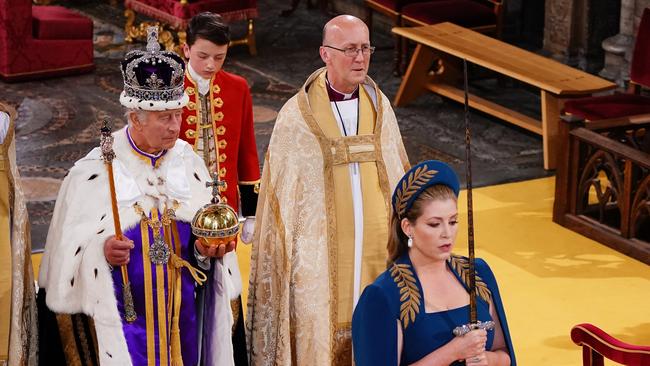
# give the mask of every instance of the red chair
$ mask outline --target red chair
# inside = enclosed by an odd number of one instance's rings
[[[575,99],[567,101],[564,106],[564,115],[577,119],[583,119],[587,121],[594,121],[608,119],[615,119],[650,113],[650,97],[639,94],[642,88],[650,88],[650,8],[645,8],[639,26],[634,51],[631,62],[630,77],[631,93],[619,93],[611,95]]]
[[[401,26],[422,26],[435,24],[445,22],[450,22],[478,32],[492,35],[497,38],[501,38],[502,23],[504,4],[504,0],[430,0],[422,2],[416,2],[406,5],[402,8],[401,21]],[[399,59],[400,70],[405,70],[408,56],[407,42],[403,42],[400,54],[406,56]]]
[[[583,366],[603,366],[605,358],[624,365],[631,366],[645,366],[650,365],[650,346],[640,346],[624,343],[608,334],[592,324],[585,323],[574,326],[571,331],[571,338],[574,343],[582,347],[583,359]]]
[[[402,24],[401,19],[402,14],[401,13],[404,7],[410,4],[427,1],[428,0],[364,0],[364,4],[366,11],[366,22],[370,31],[372,31],[372,26],[373,12],[377,12],[390,18],[393,24],[393,27],[398,27]],[[393,35],[395,42],[394,75],[401,75],[402,73],[399,68],[402,57],[402,38],[396,35]]]
[[[420,2],[405,6],[402,10],[402,19],[403,25],[429,25],[444,22],[451,22],[464,27],[469,28],[482,33],[490,33],[495,34],[499,39],[501,31],[501,27],[503,6],[502,1],[492,0],[478,1],[480,0],[436,0],[432,1]]]
[[[32,6],[31,0],[0,0],[0,78],[7,81],[13,81],[46,77],[75,74],[94,70],[93,57],[93,23],[89,18],[60,6]]]
[[[229,23],[244,20],[248,22],[247,34],[244,38],[231,41],[230,46],[244,44],[248,46],[250,55],[257,55],[254,28],[254,19],[258,17],[257,0],[129,0],[125,0],[124,4],[126,9],[125,14],[127,21],[125,27],[128,42],[133,38],[146,37],[146,27],[135,26],[135,12],[142,14],[167,24],[171,28],[178,32],[179,45],[185,44],[185,31],[190,20],[193,16],[201,12],[207,11],[220,14],[225,22]],[[173,42],[164,43],[167,49],[174,46]]]

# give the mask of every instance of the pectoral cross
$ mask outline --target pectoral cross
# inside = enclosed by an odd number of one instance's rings
[[[221,187],[225,187],[227,182],[219,180],[219,175],[215,172],[211,173],[212,178],[212,182],[206,182],[206,187],[210,188],[211,186],[212,188],[212,203],[216,204],[221,202],[220,194],[219,189]]]

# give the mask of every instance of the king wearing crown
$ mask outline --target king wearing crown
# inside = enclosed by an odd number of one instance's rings
[[[149,28],[147,50],[130,51],[120,65],[125,85],[119,101],[126,109],[128,125],[112,134],[106,125],[102,130],[102,144],[77,162],[64,180],[56,204],[41,265],[39,285],[48,308],[57,315],[74,314],[93,320],[82,324],[95,326],[89,337],[76,343],[85,344],[88,352],[78,357],[87,361],[91,358],[103,365],[198,365],[209,359],[220,365],[234,365],[231,332],[233,321],[229,300],[241,285],[232,242],[215,248],[203,247],[192,233],[190,224],[196,212],[211,199],[211,191],[206,185],[211,179],[205,164],[188,143],[179,139],[182,111],[189,99],[184,90],[185,63],[176,53],[159,50],[156,27]],[[72,340],[84,339],[77,334],[80,327],[75,322],[73,327],[59,326],[62,342],[65,333],[72,333]],[[70,364],[69,347],[65,346],[66,363]],[[202,293],[208,282],[209,293]]]

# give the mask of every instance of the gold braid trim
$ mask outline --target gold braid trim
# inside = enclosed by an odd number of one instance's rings
[[[408,174],[408,178],[402,181],[401,186],[398,186],[396,192],[396,197],[395,208],[400,218],[404,217],[407,205],[407,204],[414,194],[429,181],[437,172],[436,170],[430,169],[425,165]]]
[[[469,286],[469,260],[468,258],[452,254],[449,260],[452,268],[459,276],[468,288]],[[488,303],[490,303],[491,299],[491,292],[485,283],[480,277],[481,276],[476,275],[476,294]]]
[[[400,320],[402,321],[403,329],[407,328],[409,324],[414,322],[417,314],[419,313],[421,296],[412,271],[410,265],[406,264],[399,264],[393,263],[390,270],[392,276],[400,291],[400,299],[401,303],[400,310]]]
[[[191,266],[191,264],[174,253],[172,253],[170,259],[170,263],[176,270],[174,289],[174,297],[172,321],[170,334],[171,342],[171,366],[183,366],[181,350],[180,332],[180,328],[179,324],[180,320],[181,296],[182,289],[181,286],[181,273],[180,269],[184,267],[189,271],[191,275],[198,284],[202,285],[207,279],[206,275],[201,271]]]

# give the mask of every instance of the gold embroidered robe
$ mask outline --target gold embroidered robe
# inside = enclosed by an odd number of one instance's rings
[[[7,361],[9,365],[36,365],[38,344],[34,279],[31,258],[31,244],[29,223],[25,197],[19,182],[20,178],[16,161],[14,130],[16,113],[13,108],[0,103],[0,111],[9,114],[9,127],[4,141],[0,141],[0,283],[2,284],[0,294],[0,324],[2,328],[0,340],[0,364]]]
[[[343,365],[351,363],[350,325],[353,308],[354,238],[354,219],[348,163],[359,162],[363,197],[364,235],[362,255],[361,287],[371,283],[385,268],[391,190],[409,166],[394,113],[387,99],[370,78],[366,79],[360,91],[360,107],[359,135],[344,137],[337,126],[325,88],[325,68],[311,75],[301,90],[284,105],[277,118],[265,160],[256,215],[257,219],[252,250],[247,326],[251,365]]]

